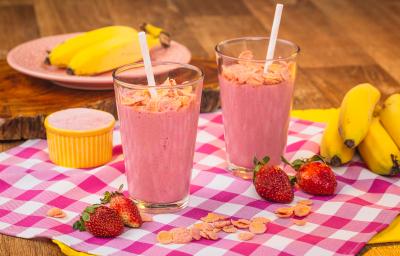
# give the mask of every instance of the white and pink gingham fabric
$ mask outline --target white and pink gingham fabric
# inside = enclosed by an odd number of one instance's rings
[[[372,236],[385,227],[395,218],[400,209],[400,182],[398,177],[387,178],[376,175],[367,170],[357,157],[350,165],[335,169],[338,181],[337,195],[329,197],[314,197],[296,190],[295,201],[309,197],[314,202],[312,214],[306,218],[308,222],[305,226],[294,226],[289,219],[278,219],[273,215],[274,210],[282,205],[270,203],[259,198],[250,181],[242,180],[233,176],[226,171],[222,119],[220,113],[200,115],[194,166],[190,190],[191,194],[189,207],[178,213],[154,215],[154,222],[145,223],[140,229],[128,229],[119,237],[112,239],[93,238],[89,233],[72,230],[72,224],[85,206],[97,202],[104,191],[117,189],[121,183],[126,185],[122,152],[118,128],[114,132],[114,158],[109,164],[94,169],[78,170],[56,166],[49,161],[46,140],[31,140],[0,155],[0,233],[26,238],[45,237],[58,240],[78,250],[101,255],[248,255],[355,255]],[[270,224],[266,233],[246,242],[239,241],[236,234],[222,234],[218,241],[202,240],[182,245],[162,245],[156,243],[156,234],[161,230],[168,230],[174,227],[192,225],[208,212],[214,212],[238,218],[250,218],[256,216],[265,216],[273,220]],[[291,120],[287,151],[286,155],[289,159],[310,156],[318,151],[323,125],[301,120]],[[52,207],[63,208],[69,217],[63,219],[54,219],[46,217],[46,211]]]

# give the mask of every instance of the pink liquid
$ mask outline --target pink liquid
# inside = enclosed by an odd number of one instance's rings
[[[223,119],[225,131],[225,140],[229,162],[239,167],[253,168],[253,157],[261,159],[265,156],[269,156],[271,164],[276,165],[280,163],[280,156],[283,155],[287,140],[287,135],[293,92],[293,81],[285,80],[277,84],[271,85],[255,85],[247,83],[239,84],[220,75],[219,81],[221,92],[221,100],[223,112]]]
[[[139,200],[152,203],[172,203],[183,199],[188,195],[193,158],[199,111],[199,104],[193,101],[189,105],[176,110],[161,112],[140,111],[130,106],[118,104],[118,112],[121,123],[121,136],[124,154],[127,179],[129,192],[132,197]]]

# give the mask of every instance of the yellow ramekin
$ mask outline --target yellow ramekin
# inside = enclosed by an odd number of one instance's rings
[[[70,130],[57,128],[51,125],[48,120],[49,116],[47,116],[44,123],[46,129],[49,157],[52,162],[63,167],[78,168],[89,168],[99,166],[109,162],[112,158],[112,144],[113,130],[115,122],[115,119],[105,126],[98,129],[86,130]]]

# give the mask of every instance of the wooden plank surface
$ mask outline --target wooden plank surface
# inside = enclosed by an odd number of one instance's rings
[[[390,0],[286,0],[285,5],[279,36],[300,44],[299,72],[294,99],[294,107],[303,109],[338,106],[342,97],[346,90],[357,83],[368,81],[373,83],[380,88],[384,96],[400,90],[400,47],[396,47],[400,39],[399,29],[400,23],[400,1]],[[174,39],[188,46],[195,57],[214,59],[214,45],[223,39],[251,35],[269,35],[275,2],[262,0],[134,0],[0,0],[0,59],[4,59],[8,50],[20,43],[41,36],[88,30],[98,27],[114,24],[136,26],[145,21],[161,26],[170,31]],[[56,246],[46,241],[32,241],[0,235],[0,255],[62,255]],[[400,255],[400,244],[368,246],[361,252],[366,255]],[[1,151],[16,145],[20,142],[5,142],[0,144]],[[96,93],[88,92],[89,97],[96,97]],[[3,78],[8,74],[0,73]]]

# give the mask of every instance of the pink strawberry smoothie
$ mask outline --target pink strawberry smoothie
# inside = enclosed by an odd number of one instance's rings
[[[254,157],[261,159],[265,156],[269,156],[271,164],[276,165],[281,162],[280,158],[283,154],[286,146],[290,111],[291,110],[294,82],[294,72],[291,72],[292,68],[290,63],[281,62],[275,62],[270,66],[268,74],[263,74],[263,64],[244,62],[222,67],[222,72],[219,76],[219,80],[221,92],[221,100],[223,112],[223,119],[225,131],[225,140],[228,159],[229,163],[239,167],[250,169],[253,167],[253,161]],[[246,52],[241,55],[250,54]]]
[[[157,90],[158,95],[156,99],[152,99],[148,91],[129,91],[117,105],[119,117],[121,121],[121,136],[124,154],[129,193],[135,199],[149,203],[172,203],[183,199],[188,195],[193,158],[200,102],[192,92],[191,88],[181,89]]]
[[[83,108],[70,108],[72,109],[61,110],[49,115],[48,119],[48,123],[54,127],[60,129],[79,131],[85,131],[99,129],[107,127],[114,123],[115,119],[112,115],[106,112],[93,109]]]

